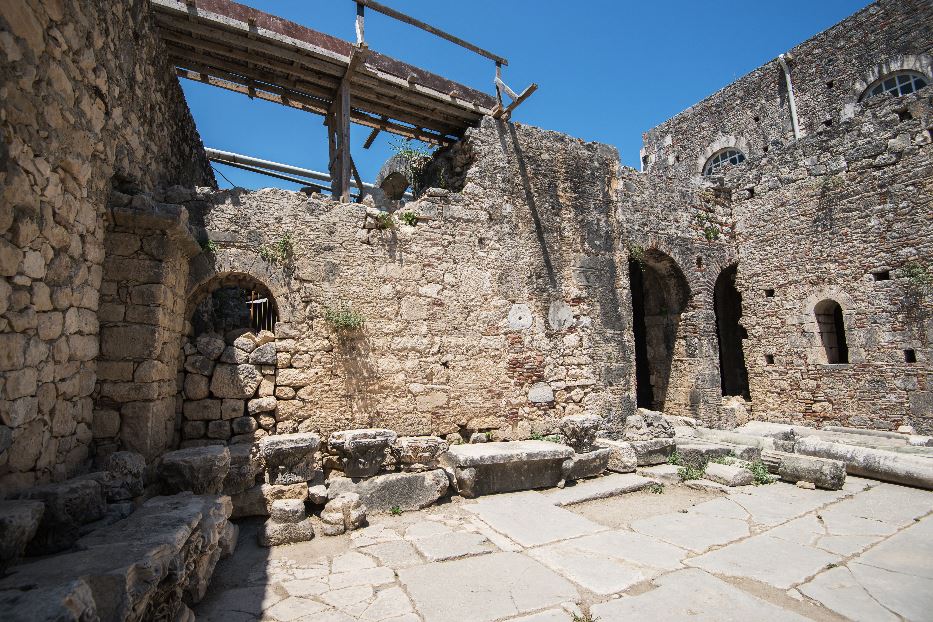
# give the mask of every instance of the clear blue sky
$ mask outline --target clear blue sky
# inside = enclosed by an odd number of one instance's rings
[[[624,164],[637,168],[642,133],[868,4],[868,0],[724,0],[709,2],[690,0],[582,0],[558,2],[553,0],[476,0],[457,2],[430,0],[381,0],[386,4],[508,58],[510,63],[503,76],[515,92],[536,81],[540,89],[516,110],[513,120],[617,146]],[[184,80],[182,84],[205,146],[325,171],[328,145],[321,117]],[[493,63],[464,49],[385,16],[367,10],[366,39],[371,48],[492,94]],[[246,0],[246,4],[348,40],[355,40],[353,0]],[[370,129],[352,126],[352,153],[364,181],[372,181],[382,163],[391,155],[392,136],[382,133],[369,151],[361,148]],[[215,164],[234,184],[249,188],[274,186],[295,189],[295,184]],[[218,175],[221,188],[230,185]]]

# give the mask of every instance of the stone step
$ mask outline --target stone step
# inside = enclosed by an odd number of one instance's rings
[[[593,479],[578,482],[573,485],[546,493],[545,496],[557,506],[566,506],[593,500],[606,498],[634,492],[650,486],[660,484],[658,480],[631,473],[613,474]]]

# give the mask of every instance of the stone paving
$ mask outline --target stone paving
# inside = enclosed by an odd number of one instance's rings
[[[687,507],[626,521],[633,504],[646,503],[646,491],[560,508],[568,494],[559,491],[525,492],[454,501],[419,512],[371,517],[371,525],[348,535],[264,550],[254,545],[255,525],[244,524],[239,551],[219,567],[209,594],[196,611],[199,619],[218,621],[339,622],[351,621],[450,622],[613,620],[930,620],[933,603],[933,493],[851,477],[842,491],[805,490],[784,483],[704,493],[709,499]],[[619,480],[598,485],[625,485],[625,476],[607,476]],[[590,519],[605,515],[607,526]]]

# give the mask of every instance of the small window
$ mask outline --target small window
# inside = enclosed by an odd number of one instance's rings
[[[917,72],[906,71],[889,74],[880,79],[866,89],[861,98],[863,100],[880,95],[888,94],[894,96],[900,96],[912,93],[926,86],[929,81],[927,77]]]
[[[765,289],[765,296],[769,298],[773,298],[775,294],[775,290],[773,289]]]
[[[917,359],[916,358],[916,354],[914,349],[905,349],[904,352],[904,359],[905,363],[916,363]]]
[[[775,358],[773,354],[765,354],[764,359],[765,357],[765,362],[767,365],[771,365],[775,363]]]
[[[872,273],[874,281],[885,281],[890,280],[890,270],[882,270]]]
[[[703,175],[708,176],[716,174],[726,165],[736,165],[745,161],[746,157],[741,151],[731,148],[727,148],[717,152],[707,160],[703,170]]]
[[[843,312],[839,304],[832,300],[826,299],[817,304],[814,310],[819,334],[825,355],[826,363],[831,364],[845,364],[849,363]]]

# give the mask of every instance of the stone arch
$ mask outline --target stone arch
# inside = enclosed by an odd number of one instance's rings
[[[814,315],[823,352],[824,362],[828,364],[849,364],[849,356],[845,328],[845,321],[842,307],[833,299],[823,299],[814,308]]]
[[[640,257],[629,261],[629,275],[632,295],[633,329],[635,345],[636,389],[637,406],[663,411],[672,369],[675,348],[682,314],[687,307],[691,294],[688,282],[683,272],[671,256],[657,249],[647,249]]]
[[[811,295],[803,302],[800,315],[797,322],[803,331],[809,361],[818,364],[831,364],[824,345],[823,336],[821,332],[818,315],[826,313],[829,308],[828,301],[839,307],[843,320],[842,331],[847,351],[846,363],[834,363],[841,364],[864,361],[864,352],[860,335],[852,329],[850,314],[855,305],[850,296],[840,289],[834,288],[822,288]],[[835,312],[834,308],[830,309]]]
[[[711,143],[702,151],[697,159],[694,169],[697,176],[702,176],[704,168],[708,160],[715,154],[725,149],[735,149],[742,152],[747,158],[751,156],[749,142],[742,136],[724,135],[719,137]]]
[[[723,396],[740,396],[747,400],[750,399],[748,375],[744,356],[743,341],[749,335],[740,322],[742,315],[742,297],[735,284],[738,271],[738,264],[734,263],[720,271],[714,287],[714,307],[719,355],[721,389]]]
[[[243,316],[243,324],[248,317],[248,325],[255,330],[274,330],[274,326],[280,319],[280,305],[272,290],[262,281],[247,273],[232,271],[215,275],[202,283],[189,293],[186,308],[186,320],[191,321],[195,334],[201,332],[195,324],[198,319],[195,315],[199,308],[206,299],[220,290],[235,288],[250,293],[244,301],[244,308],[235,310]],[[226,331],[220,330],[221,334]]]
[[[913,71],[924,74],[929,80],[933,81],[933,56],[926,54],[918,55],[901,55],[882,61],[867,71],[857,80],[852,84],[851,99],[852,103],[858,102],[869,87],[883,77],[889,74],[902,71]]]

